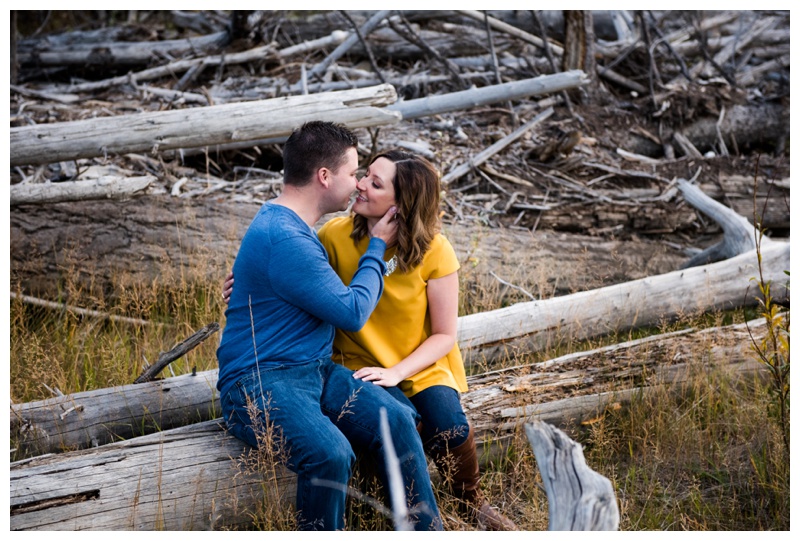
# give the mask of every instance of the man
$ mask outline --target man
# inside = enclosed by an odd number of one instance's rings
[[[370,243],[349,286],[345,286],[329,264],[326,252],[312,227],[324,214],[345,209],[356,187],[358,163],[357,138],[343,126],[315,120],[294,131],[284,146],[284,189],[279,197],[264,204],[247,230],[233,266],[237,282],[226,311],[226,324],[217,353],[219,364],[218,387],[223,416],[230,433],[253,446],[280,444],[288,456],[287,466],[297,474],[297,507],[299,529],[339,530],[344,528],[345,492],[355,460],[354,448],[382,456],[383,446],[379,421],[381,408],[387,411],[392,441],[400,460],[406,498],[416,519],[416,530],[442,529],[428,473],[424,452],[416,430],[416,414],[378,387],[352,377],[352,371],[330,361],[335,327],[356,331],[364,325],[383,291],[384,251],[397,235],[391,209],[372,230]],[[383,457],[377,461],[384,484],[388,486]],[[267,426],[272,439],[263,442]]]

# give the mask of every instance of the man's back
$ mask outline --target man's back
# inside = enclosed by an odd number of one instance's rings
[[[217,354],[220,368],[218,387],[222,395],[232,382],[253,371],[257,364],[300,364],[330,355],[335,326],[348,329],[359,329],[369,316],[382,292],[381,266],[382,242],[374,242],[380,249],[375,249],[360,270],[360,277],[347,288],[329,265],[327,255],[315,232],[290,209],[274,203],[266,203],[261,208],[245,234],[233,268],[237,281],[226,312],[226,324]]]

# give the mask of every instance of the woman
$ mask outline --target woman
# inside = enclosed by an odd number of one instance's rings
[[[384,388],[399,400],[413,405],[421,417],[420,434],[426,451],[436,464],[447,486],[461,502],[460,509],[472,520],[488,530],[516,530],[514,523],[490,506],[480,489],[479,467],[473,433],[460,403],[459,393],[468,390],[463,362],[457,343],[458,297],[458,261],[452,246],[439,231],[439,174],[426,159],[399,150],[379,154],[370,164],[365,176],[359,181],[351,216],[331,219],[319,231],[318,236],[328,252],[330,263],[345,283],[349,283],[369,242],[369,232],[391,206],[396,206],[398,223],[397,242],[386,250],[387,266],[383,295],[363,329],[355,332],[337,330],[334,342],[333,359],[354,371],[353,377],[372,382]],[[226,295],[233,282],[230,275],[224,287]]]

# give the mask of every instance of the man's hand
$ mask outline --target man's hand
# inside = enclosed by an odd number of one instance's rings
[[[228,304],[232,292],[234,280],[234,276],[232,271],[231,271],[223,284],[223,290],[222,294],[225,304]]]
[[[375,224],[369,233],[371,238],[375,237],[385,241],[387,247],[392,245],[396,241],[397,233],[397,221],[394,219],[397,211],[396,207],[392,206],[382,218],[379,222]]]

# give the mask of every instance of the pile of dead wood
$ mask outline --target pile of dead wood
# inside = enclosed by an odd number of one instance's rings
[[[676,236],[668,241],[686,248],[699,233],[720,234],[681,199],[676,179],[693,177],[707,194],[779,235],[789,235],[788,157],[782,158],[788,131],[788,12],[456,11],[331,11],[301,17],[288,12],[131,12],[129,20],[94,30],[25,36],[14,31],[11,133],[11,254],[13,274],[23,294],[49,295],[68,252],[87,265],[120,265],[113,270],[95,268],[86,273],[102,276],[175,263],[184,247],[168,246],[126,219],[129,215],[160,228],[161,214],[184,216],[204,238],[189,243],[201,248],[212,244],[227,264],[241,234],[241,223],[221,233],[218,222],[235,209],[221,204],[261,203],[280,192],[280,143],[301,121],[317,117],[344,123],[359,131],[363,159],[379,149],[397,145],[428,156],[441,168],[445,187],[443,217],[446,224],[496,226],[530,232],[556,230],[609,238]],[[108,201],[135,197],[143,202],[136,208]],[[121,250],[136,264],[116,261],[112,251]],[[252,206],[235,221],[246,222],[256,209]],[[118,228],[137,239],[119,238]],[[749,153],[762,152],[757,162]]]

